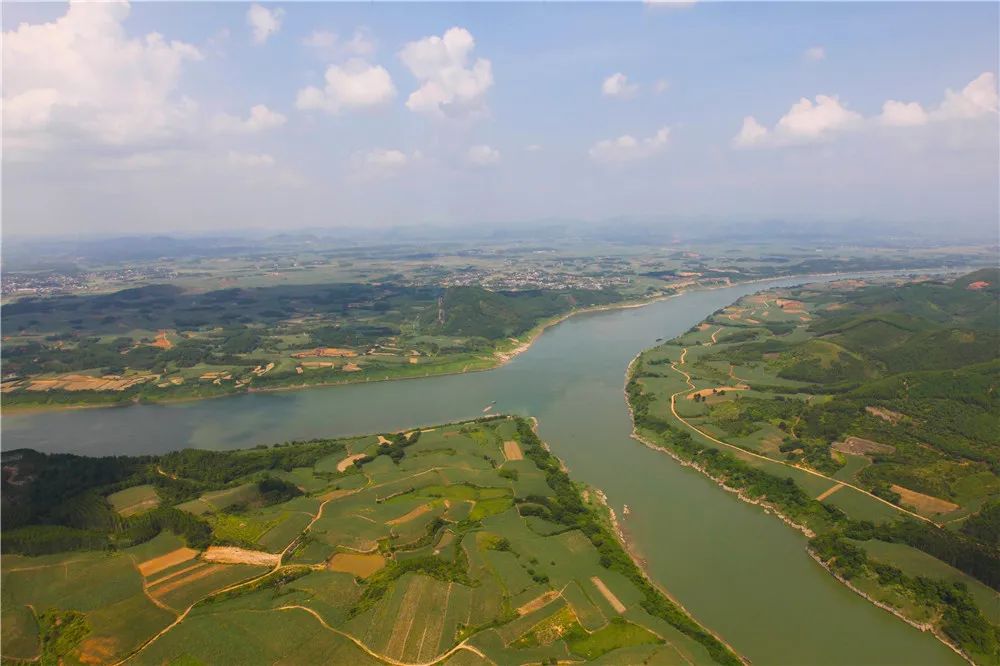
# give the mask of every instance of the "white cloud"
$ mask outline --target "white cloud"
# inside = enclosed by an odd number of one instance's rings
[[[255,133],[279,127],[285,124],[287,118],[282,114],[271,110],[265,105],[259,104],[252,107],[248,118],[244,120],[239,117],[223,113],[218,114],[213,121],[213,128],[220,132],[243,133]]]
[[[803,59],[809,61],[815,62],[824,60],[826,57],[826,52],[824,47],[820,46],[815,46],[805,50],[803,54]]]
[[[283,22],[284,10],[279,8],[272,10],[255,3],[248,10],[246,16],[246,20],[251,29],[253,40],[256,44],[264,44],[271,35],[279,31]]]
[[[661,94],[668,90],[670,86],[669,82],[665,79],[660,78],[656,81],[653,86],[654,93]]]
[[[745,117],[739,134],[734,138],[733,143],[738,147],[749,147],[761,143],[767,138],[768,130],[764,127],[752,116]]]
[[[492,66],[489,60],[478,58],[470,64],[471,55],[476,45],[473,36],[465,28],[453,27],[445,32],[443,36],[431,36],[405,45],[399,54],[400,59],[419,82],[419,88],[409,95],[406,105],[411,111],[450,116],[461,115],[485,109],[485,94],[493,84]]]
[[[316,30],[302,39],[302,45],[314,50],[318,56],[325,58],[358,57],[370,57],[375,54],[376,44],[369,31],[364,28],[358,28],[349,40],[341,40],[338,35],[332,32],[323,30]]]
[[[997,81],[995,75],[991,72],[984,72],[957,93],[950,89],[946,90],[944,99],[938,110],[933,114],[936,119],[946,120],[953,119],[971,119],[997,113],[998,107]]]
[[[919,102],[904,102],[890,99],[883,103],[881,114],[866,118],[842,105],[836,96],[818,95],[814,102],[806,98],[799,99],[770,131],[751,116],[745,118],[741,130],[733,139],[734,147],[777,146],[822,141],[846,130],[878,127],[920,127],[934,123],[966,121],[997,115],[998,109],[998,95],[996,77],[992,72],[983,72],[957,93],[948,88],[940,105],[928,111]]]
[[[238,167],[256,168],[263,167],[274,167],[275,161],[271,155],[264,153],[252,153],[233,151],[228,152],[228,161],[230,165]]]
[[[862,122],[862,116],[842,105],[837,96],[821,95],[815,96],[815,102],[807,98],[800,98],[778,122],[772,130],[767,129],[751,116],[745,117],[740,131],[733,140],[734,147],[747,147],[765,145],[784,145],[822,141],[828,139],[837,133],[860,126]]]
[[[396,90],[388,71],[380,66],[372,65],[361,59],[355,58],[350,60],[344,65],[330,65],[325,74],[325,87],[322,89],[312,86],[299,90],[296,101],[296,107],[302,110],[324,110],[331,113],[336,113],[343,109],[352,109],[384,105],[395,97]]]
[[[889,126],[906,127],[919,126],[927,124],[929,117],[927,113],[919,103],[915,102],[906,103],[894,100],[888,100],[883,104],[882,111],[878,119],[881,124]]]
[[[842,106],[837,96],[817,95],[814,102],[806,98],[802,98],[792,106],[788,113],[779,120],[775,129],[776,133],[791,140],[815,141],[824,139],[834,132],[850,127],[861,120],[861,115]]]
[[[469,163],[476,166],[486,166],[498,163],[500,160],[500,152],[496,149],[487,145],[476,145],[469,148],[466,158]]]
[[[52,147],[62,140],[87,141],[116,145],[162,140],[191,125],[198,105],[178,93],[178,83],[185,63],[203,58],[198,49],[188,43],[167,40],[156,32],[141,38],[129,39],[122,25],[130,10],[127,3],[71,3],[64,15],[49,23],[19,25],[16,30],[3,33],[3,93],[4,137],[8,151],[26,152]]]
[[[628,77],[621,72],[617,72],[606,78],[603,82],[601,87],[602,95],[612,97],[627,98],[631,98],[638,92],[639,86],[628,81]]]
[[[537,152],[542,150],[542,146],[538,144],[530,144],[525,147],[525,151],[530,152]]]
[[[671,130],[667,127],[663,127],[650,137],[638,139],[630,135],[623,135],[617,138],[599,141],[592,146],[589,151],[590,157],[597,162],[610,163],[621,163],[640,160],[649,158],[661,152],[666,148]]]

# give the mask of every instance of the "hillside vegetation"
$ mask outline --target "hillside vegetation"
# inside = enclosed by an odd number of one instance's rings
[[[918,623],[926,624],[976,662],[995,663],[1000,657],[998,598],[1000,587],[1000,407],[996,398],[1000,374],[1000,271],[991,268],[951,280],[847,281],[765,292],[749,296],[717,312],[684,335],[642,354],[633,366],[627,390],[639,435],[664,446],[716,479],[770,505],[815,535],[811,548],[815,556],[855,588]],[[952,573],[945,582],[929,576],[942,568],[917,566],[916,550],[933,557]]]
[[[438,663],[453,659],[460,663],[636,662],[739,665],[742,661],[722,642],[661,593],[624,552],[598,494],[576,486],[524,419],[498,416],[409,432],[304,442],[226,452],[187,450],[159,456],[93,459],[20,450],[4,454],[4,515],[19,515],[16,525],[4,522],[0,637],[5,661],[42,656],[43,663],[219,663]],[[154,497],[160,504],[125,517],[117,512],[127,505]]]

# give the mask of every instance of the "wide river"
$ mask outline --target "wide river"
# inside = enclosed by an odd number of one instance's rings
[[[631,439],[631,423],[623,398],[624,370],[639,351],[683,332],[715,310],[761,288],[802,283],[800,278],[707,291],[694,291],[642,307],[577,315],[546,331],[529,350],[499,369],[469,374],[283,392],[257,393],[183,404],[78,410],[5,416],[2,420],[3,449],[26,448],[93,455],[154,453],[189,447],[221,449],[296,439],[387,431],[480,416],[491,401],[497,401],[493,411],[537,416],[541,435],[567,464],[574,478],[603,489],[614,507],[628,504],[631,512],[624,525],[636,552],[647,562],[649,573],[685,605],[691,613],[758,665],[827,664],[873,665],[962,664],[959,658],[930,635],[919,632],[850,592],[806,555],[804,537],[775,518],[719,489],[712,481]]]

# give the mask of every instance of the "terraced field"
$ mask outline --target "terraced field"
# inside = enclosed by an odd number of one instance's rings
[[[295,496],[275,504],[267,502],[268,486],[255,472],[175,505],[184,520],[204,522],[212,537],[209,549],[192,548],[168,530],[139,545],[100,552],[82,551],[32,557],[6,555],[3,560],[3,657],[79,663],[263,663],[513,664],[564,661],[599,661],[603,663],[740,664],[735,654],[652,586],[622,549],[598,492],[581,493],[523,419],[491,417],[418,432],[341,440],[310,466],[296,465],[282,477],[298,482],[297,492],[279,482],[276,489]],[[152,464],[175,485],[197,472],[188,454],[183,463],[168,457]],[[131,506],[156,496],[146,485],[114,494],[115,505]],[[293,443],[281,452],[298,461]]]

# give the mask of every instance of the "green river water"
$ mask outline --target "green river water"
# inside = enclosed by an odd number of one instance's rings
[[[303,438],[388,431],[479,416],[495,400],[494,412],[533,415],[539,419],[540,435],[567,464],[573,477],[604,490],[620,516],[623,503],[632,509],[623,526],[636,553],[646,561],[648,571],[699,619],[758,665],[848,664],[875,665],[960,664],[960,658],[928,634],[921,633],[855,595],[815,563],[805,552],[806,538],[775,518],[719,489],[712,481],[631,439],[631,424],[623,396],[624,370],[639,351],[683,332],[715,310],[761,288],[802,283],[802,278],[688,293],[643,307],[577,315],[546,331],[529,350],[497,370],[451,376],[244,395],[183,404],[66,411],[5,416],[2,421],[3,450],[25,447],[90,455],[162,452],[186,447],[231,448]]]

